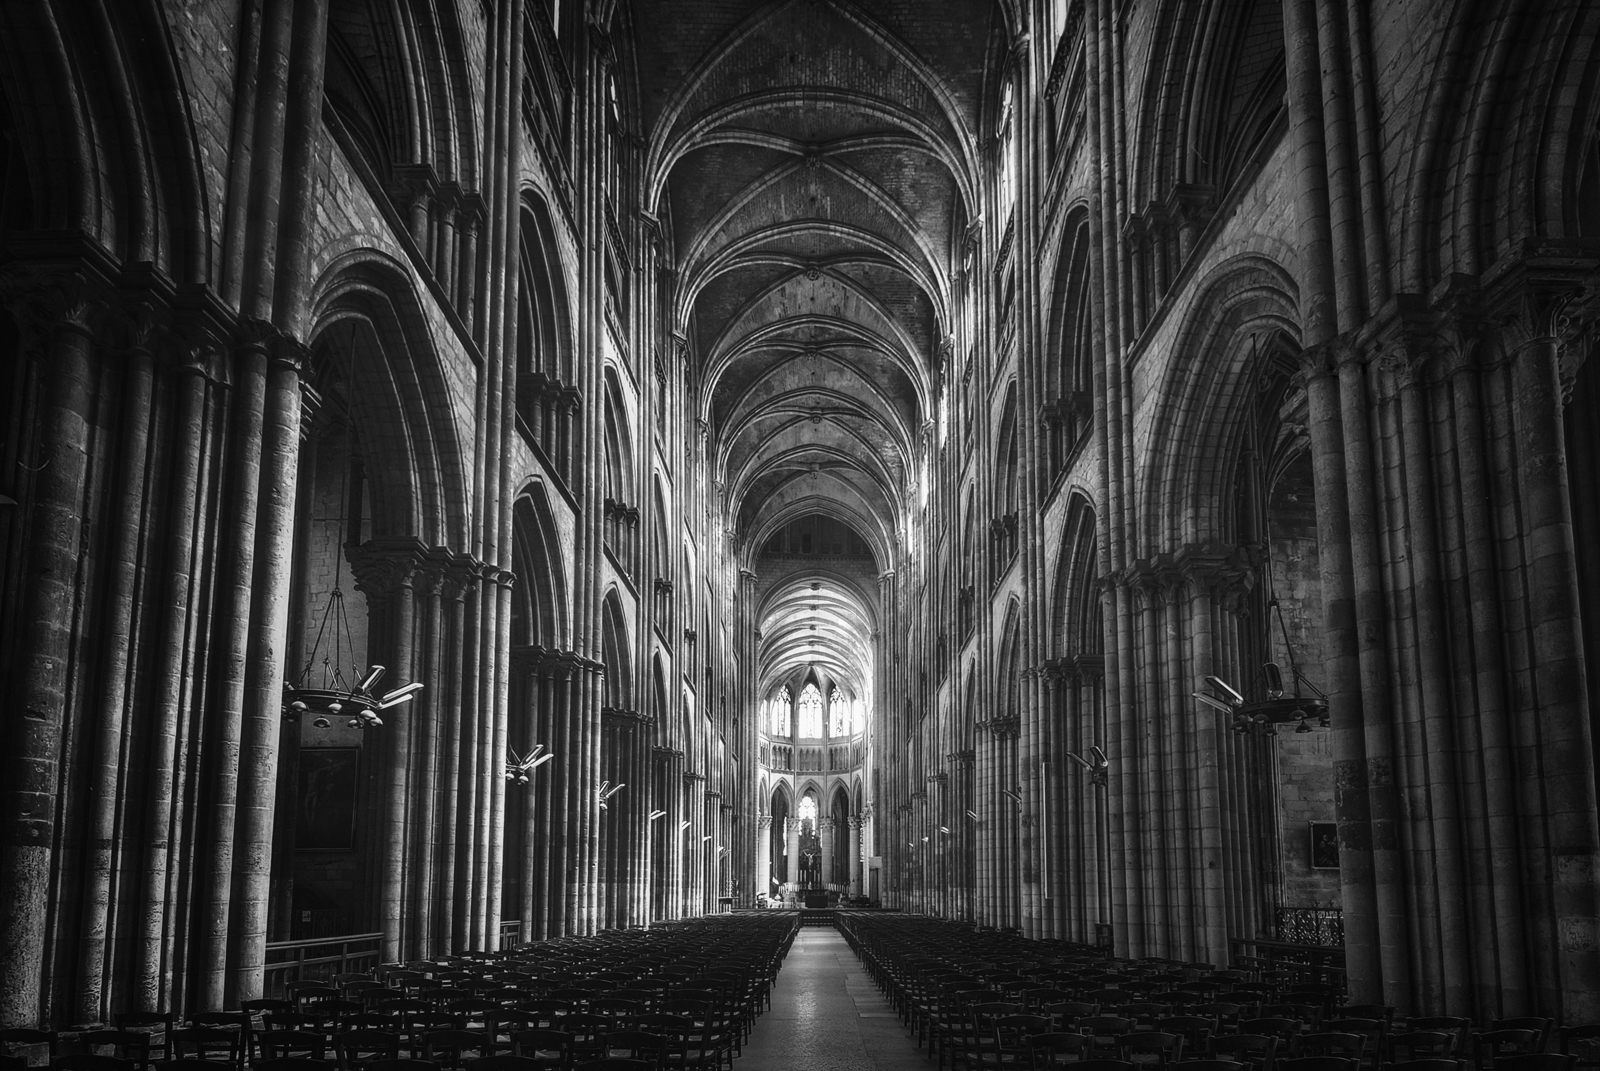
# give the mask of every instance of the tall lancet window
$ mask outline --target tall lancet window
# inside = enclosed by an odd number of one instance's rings
[[[815,683],[808,683],[802,691],[798,705],[798,737],[821,737],[823,733],[823,702],[821,694]]]
[[[831,693],[829,700],[829,710],[830,736],[839,737],[848,735],[850,731],[850,716],[849,703],[836,687]]]
[[[790,692],[785,685],[771,704],[771,735],[787,737],[791,732],[791,715],[792,705]]]
[[[998,179],[998,219],[1003,227],[1011,211],[1016,197],[1017,169],[1016,165],[1017,141],[1015,136],[1014,87],[1009,81],[1004,89],[996,135],[996,144]]]

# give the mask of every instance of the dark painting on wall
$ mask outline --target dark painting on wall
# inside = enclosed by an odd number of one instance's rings
[[[1312,869],[1326,869],[1337,870],[1339,866],[1339,852],[1337,828],[1336,822],[1328,821],[1310,821],[1310,864]]]
[[[306,851],[349,851],[354,849],[357,772],[360,752],[358,748],[305,748],[300,751],[296,838],[296,849]]]

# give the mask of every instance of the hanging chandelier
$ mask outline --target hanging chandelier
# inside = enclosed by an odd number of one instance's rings
[[[527,784],[533,771],[538,767],[554,758],[554,754],[541,754],[544,750],[544,744],[535,744],[526,756],[519,756],[515,750],[508,748],[508,757],[506,762],[505,777],[507,781],[520,784]]]
[[[1326,694],[1306,678],[1295,658],[1278,599],[1274,595],[1268,602],[1268,611],[1277,615],[1293,679],[1293,694],[1288,694],[1282,670],[1274,661],[1263,664],[1255,698],[1248,698],[1218,676],[1210,675],[1203,678],[1214,694],[1195,691],[1192,698],[1232,718],[1232,731],[1243,734],[1275,735],[1278,725],[1296,724],[1295,733],[1313,733],[1313,719],[1317,728],[1329,728],[1329,709]]]
[[[354,729],[376,728],[384,724],[377,713],[408,702],[425,686],[415,681],[380,695],[373,690],[386,671],[383,665],[373,664],[362,674],[355,663],[355,650],[341,586],[346,519],[341,508],[335,552],[335,573],[332,587],[304,668],[294,681],[284,681],[282,715],[286,722],[298,723],[302,717],[310,714],[314,728],[329,728],[335,719],[346,719],[347,726]],[[348,503],[348,480],[350,463],[347,456],[340,494],[341,503]],[[348,677],[344,671],[347,663],[351,669]]]
[[[334,719],[346,719],[348,727],[362,729],[379,727],[384,723],[377,713],[410,701],[425,686],[416,681],[380,695],[373,690],[386,671],[386,667],[374,663],[353,685],[349,680],[360,672],[355,668],[354,647],[344,606],[344,596],[337,584],[330,593],[310,656],[298,678],[284,684],[282,712],[285,721],[296,723],[309,714],[316,728],[329,728]],[[347,656],[352,670],[348,678],[343,669]]]

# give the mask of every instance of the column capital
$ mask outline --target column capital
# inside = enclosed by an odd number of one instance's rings
[[[98,332],[110,303],[110,291],[101,281],[78,265],[19,261],[0,269],[0,302],[10,309],[21,333],[24,352],[41,356],[46,353],[51,335],[57,329],[71,331],[93,339]]]
[[[417,568],[425,558],[425,551],[421,544],[407,540],[372,540],[362,544],[347,543],[345,549],[356,588],[371,599],[387,599],[399,593],[401,589],[412,584]]]

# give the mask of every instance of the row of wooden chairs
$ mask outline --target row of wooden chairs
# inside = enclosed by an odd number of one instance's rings
[[[203,1071],[207,1067],[291,1071],[285,1060],[315,1061],[318,1066],[379,1071],[396,1061],[418,1061],[415,1069],[395,1065],[387,1071],[427,1071],[427,1067],[495,1071],[485,1060],[512,1060],[501,1071],[531,1066],[568,1068],[601,1060],[643,1060],[649,1066],[730,1070],[757,1016],[770,1006],[771,987],[798,925],[792,917],[744,918],[743,923],[702,920],[639,931],[557,940],[502,953],[380,966],[377,970],[288,983],[277,996],[243,1002],[236,1011],[197,1014],[186,1021],[166,1013],[124,1013],[107,1030],[60,1036],[46,1031],[10,1031],[1,1036],[6,1070],[26,1068],[42,1048],[52,1066],[62,1060],[82,1065],[74,1071]],[[644,1042],[661,1037],[662,1053],[614,1051],[631,1033]]]
[[[1365,1071],[1436,1060],[1455,1068],[1468,1059],[1481,1071],[1499,1071],[1524,1057],[1551,1055],[1550,1068],[1599,1066],[1600,1027],[1557,1028],[1543,1018],[1497,1020],[1478,1030],[1470,1020],[1447,1017],[1396,1018],[1393,1008],[1340,1004],[1334,986],[1294,981],[1294,975],[1253,970],[1215,970],[1211,965],[1113,961],[1099,951],[1040,941],[1038,950],[1019,949],[1003,935],[981,934],[964,943],[952,923],[864,915],[842,917],[840,929],[915,1036],[944,1067],[984,1066],[980,1054],[995,1043],[989,1027],[973,1020],[972,1009],[983,1008],[989,1016],[1032,1016],[1049,1035],[1090,1038],[1083,1051],[1072,1050],[1073,1060],[1121,1059],[1137,1048],[1136,1065],[1166,1069],[1203,1058],[1264,1071],[1305,1059],[1344,1060]],[[1552,1038],[1559,1039],[1561,1053],[1550,1053]]]

